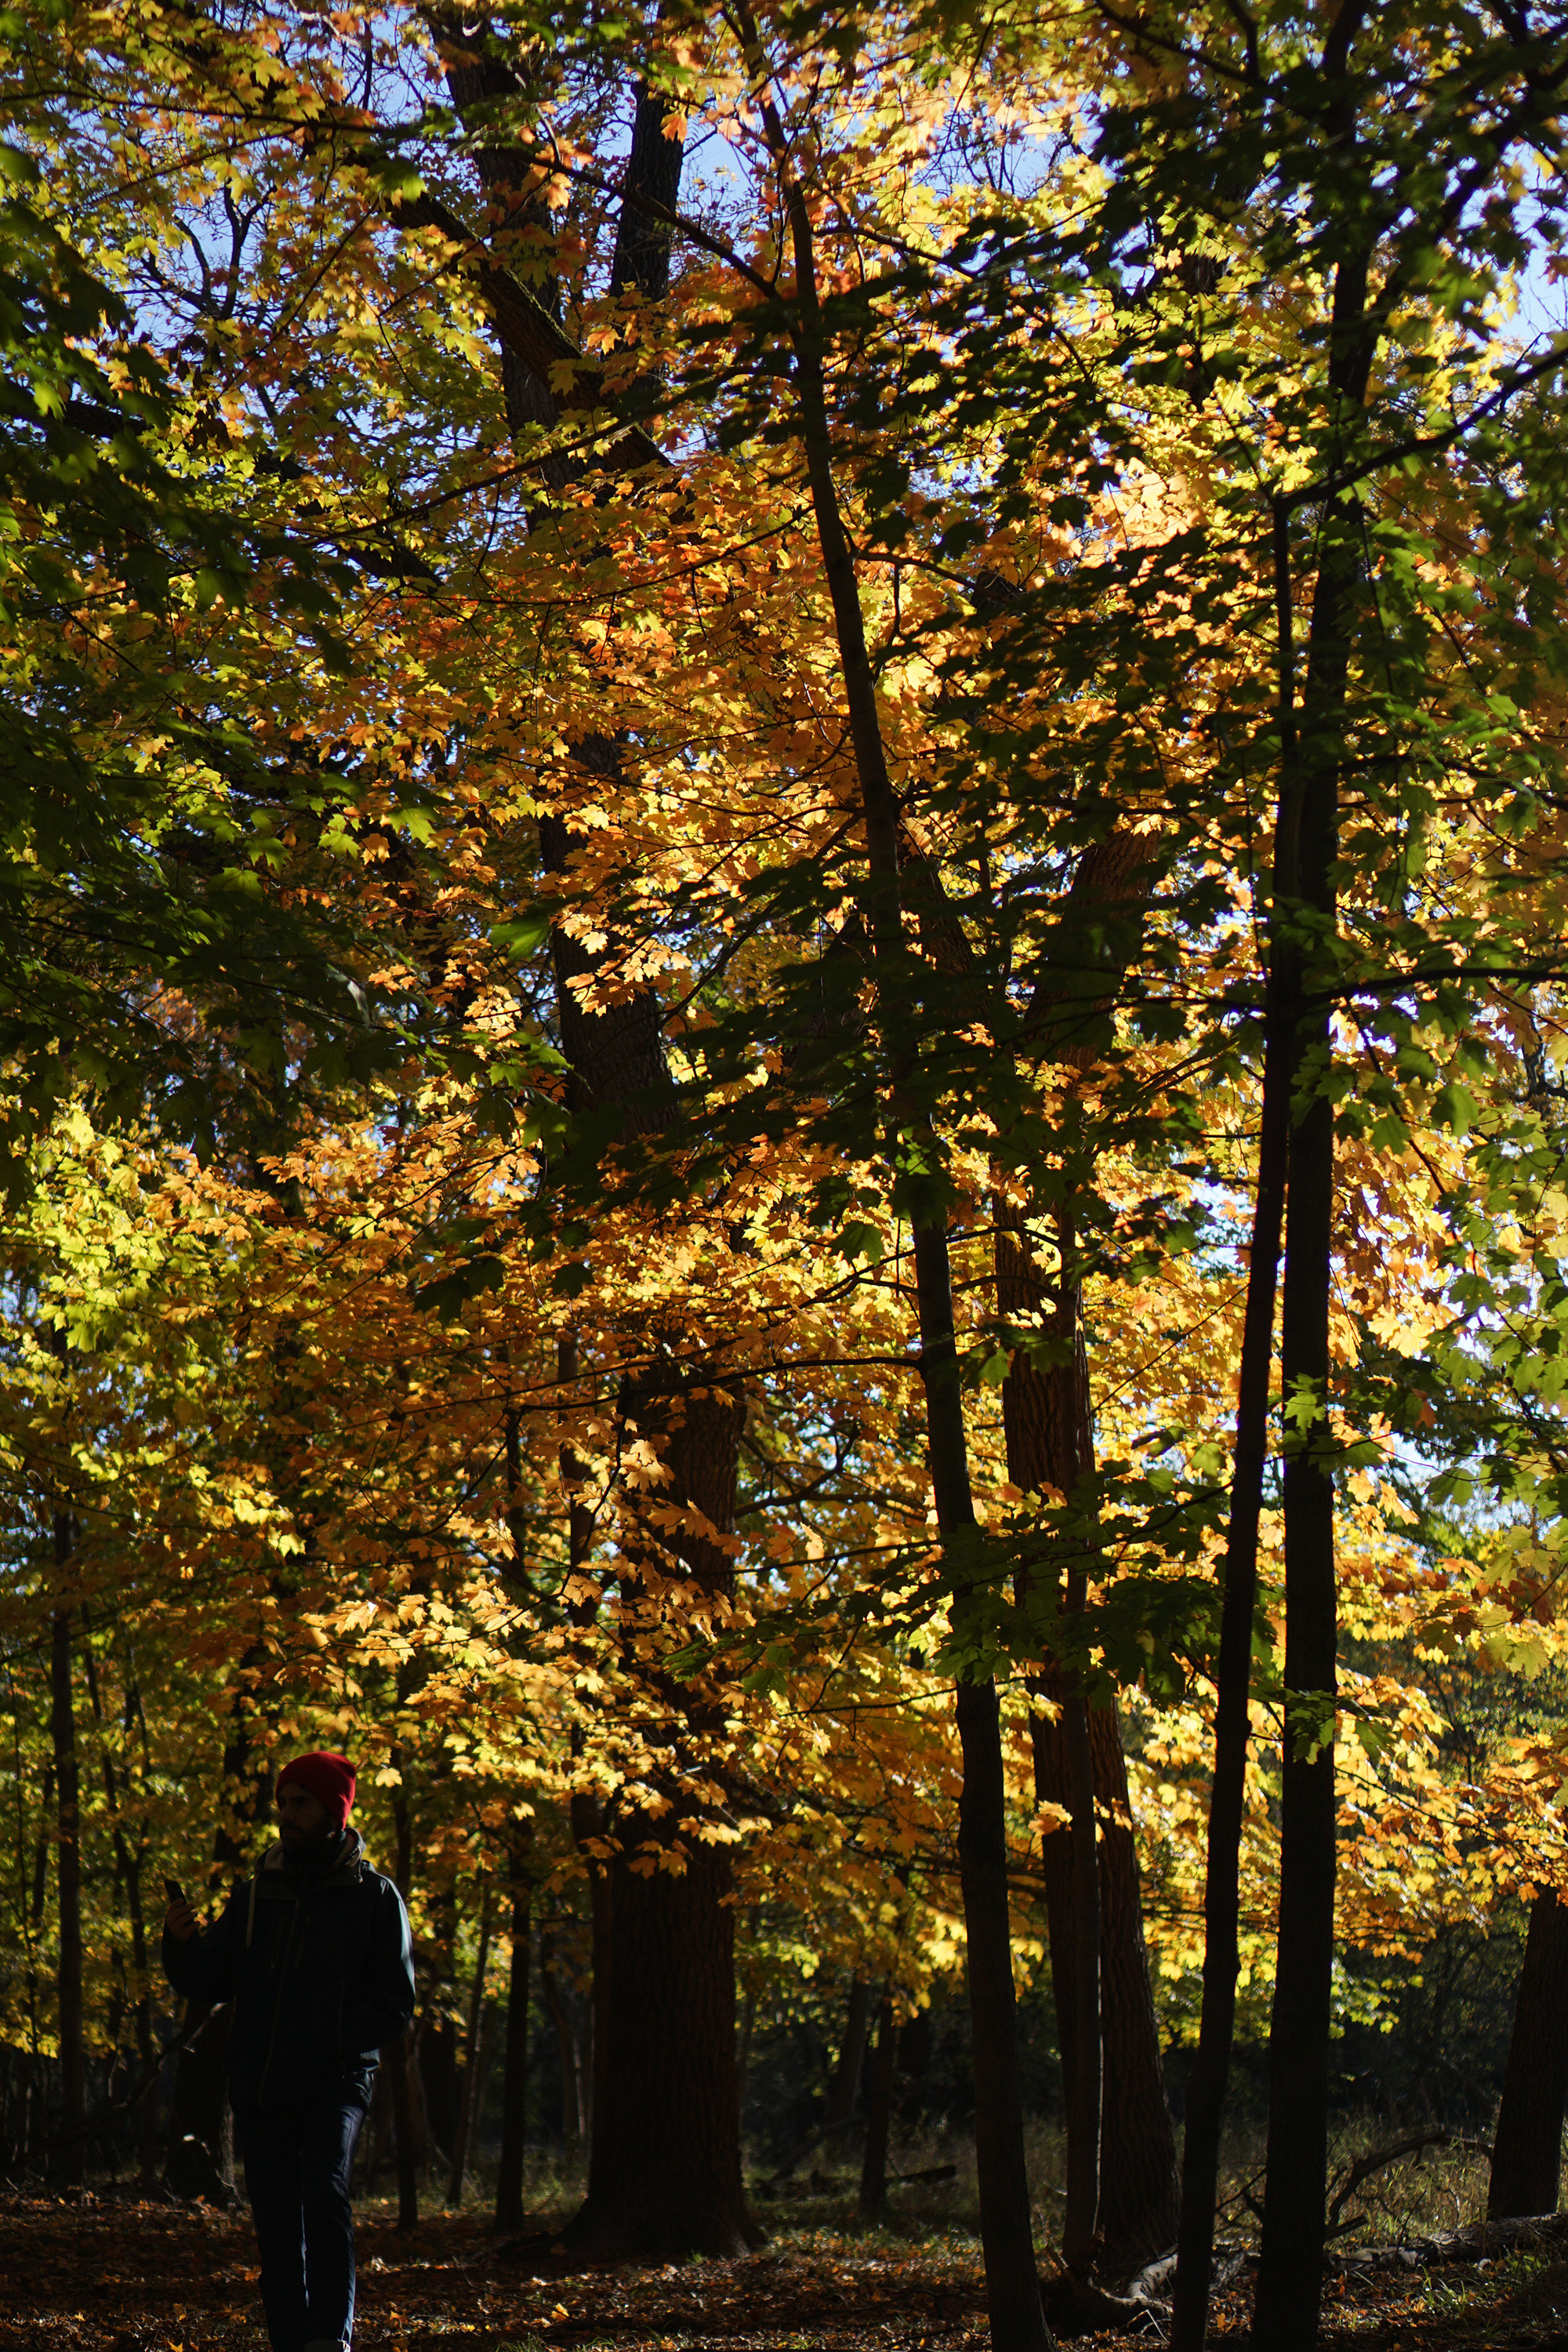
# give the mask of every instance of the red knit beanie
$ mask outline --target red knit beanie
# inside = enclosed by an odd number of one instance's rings
[[[287,1764],[279,1774],[277,1786],[279,1792],[290,1781],[302,1787],[325,1808],[330,1830],[342,1831],[355,1795],[355,1769],[345,1756],[322,1750],[298,1757]]]

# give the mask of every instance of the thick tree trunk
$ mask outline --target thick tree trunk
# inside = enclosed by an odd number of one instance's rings
[[[893,2095],[897,2039],[890,1998],[885,1994],[880,2006],[877,2040],[868,2068],[866,2136],[858,2195],[858,2213],[861,2220],[875,2222],[886,2219],[888,2209],[888,2153]]]
[[[57,1885],[58,1904],[58,2010],[62,2103],[61,2134],[79,2133],[86,2118],[79,1784],[72,1691],[71,1611],[60,1588],[74,1550],[74,1525],[68,1513],[56,1512],[53,1529],[57,1587],[51,1641],[51,1747],[57,1801]],[[78,2138],[62,2150],[54,2166],[67,2181],[80,2181],[85,2168],[86,2142]]]
[[[1112,1705],[1089,1709],[1089,1732],[1100,1824],[1099,1865],[1102,2063],[1098,2270],[1116,2286],[1173,2242],[1178,2208],[1174,2133],[1163,2088],[1158,2027],[1147,1960],[1136,1848],[1131,1821],[1119,1714]],[[1071,2113],[1075,2088],[1071,2074],[1081,2042],[1076,2013],[1073,1862],[1070,1834],[1061,1831],[1045,1837],[1041,1849],[1065,2101]],[[1037,1798],[1040,1804],[1065,1804],[1068,1769],[1062,1754],[1067,1689],[1053,1671],[1030,1677],[1030,1691],[1065,1711],[1058,1719],[1033,1718]]]
[[[727,1851],[700,1838],[701,1805],[685,1795],[680,1741],[716,1726],[721,1698],[692,1684],[687,1703],[689,1731],[679,1734],[667,1813],[630,1812],[612,1823],[618,1852],[609,1873],[610,1996],[605,2048],[595,2055],[600,2079],[586,2201],[565,2232],[574,2252],[669,2257],[682,2253],[731,2254],[759,2244],[763,2235],[747,2209],[742,2182],[736,2068],[732,1874]],[[647,1514],[627,1553],[642,1549],[666,1577],[683,1571],[709,1596],[727,1589],[731,1565],[724,1547],[695,1529],[669,1534],[661,1522],[672,1496],[689,1507],[721,1533],[733,1524],[742,1401],[720,1386],[667,1378],[643,1384],[624,1401],[628,1425],[655,1439],[669,1474],[668,1484],[647,1499]],[[641,1600],[636,1572],[628,1576],[625,1605],[635,1616]]]
[[[523,2203],[531,1994],[531,1885],[523,1851],[517,1845],[510,1856],[511,1918],[502,2101],[501,2141],[496,2190],[495,2226],[498,2231],[518,2232],[525,2226]]]
[[[565,2233],[574,2253],[672,2259],[689,2254],[731,2255],[756,2246],[763,2236],[747,2210],[742,2175],[736,2100],[732,1881],[727,1854],[694,1842],[678,1870],[663,1821],[648,1817],[618,1831],[628,1854],[638,1853],[637,1830],[647,1832],[640,1857],[656,1864],[647,1874],[617,1867],[615,1911],[615,1998],[605,2059],[614,2094],[605,2104],[592,2151],[587,2200]]]
[[[568,2232],[573,2243],[606,2252],[732,2251],[761,2237],[743,2203],[735,2081],[733,1933],[728,1859],[696,1837],[681,1839],[673,1814],[605,1821],[587,1793],[572,1804],[576,1836],[615,1835],[620,1857],[590,1865],[595,1951],[592,2158],[588,2200]],[[658,998],[642,989],[605,1011],[588,1012],[571,985],[602,962],[557,924],[551,934],[563,1043],[572,1067],[572,1108],[579,1113],[615,1111],[620,1135],[654,1131],[667,1119],[669,1090]],[[712,1399],[669,1379],[649,1384],[631,1407],[671,1472],[658,1504],[693,1504],[721,1529],[731,1524],[741,1415],[730,1398]],[[671,230],[662,215],[679,194],[683,142],[668,137],[664,100],[639,88],[610,284],[613,292],[633,289],[656,300],[668,289]],[[434,18],[458,109],[524,95],[518,77],[456,18]],[[500,319],[508,415],[515,429],[555,418],[549,385],[529,369]],[[521,189],[531,159],[482,132],[474,154],[486,190],[497,196]],[[558,877],[569,874],[574,839],[558,814],[541,820],[542,863]],[[615,743],[595,737],[574,747],[583,768],[614,773],[621,757]],[[727,1556],[716,1563],[689,1562],[699,1584],[731,1574]],[[656,1864],[651,1877],[633,1869],[626,1856],[640,1850]]]
[[[1489,2221],[1552,2213],[1557,2210],[1564,2110],[1568,2098],[1568,1908],[1552,1889],[1543,1889],[1531,1906],[1492,2154],[1488,2206]]]

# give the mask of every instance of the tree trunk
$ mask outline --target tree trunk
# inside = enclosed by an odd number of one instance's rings
[[[426,2152],[427,2143],[418,2072],[416,2021],[412,2021],[395,2044],[391,2056],[398,2187],[398,2233],[407,2234],[418,2225],[418,2170]],[[398,1785],[393,1802],[395,1845],[395,1882],[406,1906],[410,1900],[413,1851],[412,1815],[405,1785]],[[402,1769],[402,1752],[395,1746],[391,1759],[395,1768]],[[400,1669],[400,1698],[405,1696],[401,1686],[404,1677]]]
[[[622,1852],[614,1863],[590,1869],[595,1945],[592,2159],[588,2199],[568,2231],[572,2243],[608,2252],[728,2251],[758,2242],[761,2234],[743,2204],[735,2082],[733,1937],[728,1859],[696,1838],[683,1843],[668,1815],[585,1824],[590,1798],[573,1806],[574,1832],[600,1835],[611,1827]],[[645,988],[603,1012],[588,1012],[572,985],[602,961],[557,923],[551,933],[563,1042],[571,1066],[574,1111],[618,1109],[623,1135],[656,1130],[668,1117],[669,1087],[658,998]],[[713,1412],[677,1381],[647,1383],[641,1402],[642,1431],[662,1452],[672,1475],[658,1505],[692,1503],[722,1528],[731,1524],[741,1416],[729,1398]],[[683,142],[668,137],[664,100],[639,88],[610,284],[658,299],[668,289],[670,232],[659,213],[678,196]],[[438,18],[437,32],[458,109],[500,97],[523,98],[519,78],[455,19]],[[554,397],[508,341],[500,320],[507,411],[514,430],[555,418]],[[475,145],[476,164],[489,194],[523,188],[530,160],[489,135]],[[688,1475],[700,1423],[722,1437],[703,1475],[729,1496],[728,1509],[713,1507]],[[569,874],[573,836],[558,814],[541,819],[542,862],[556,876]],[[616,744],[595,737],[574,747],[583,767],[609,772],[620,764]],[[646,1847],[656,1864],[651,1878],[631,1868],[626,1856]]]
[[[1098,2230],[1100,2270],[1118,2284],[1173,2242],[1177,2210],[1176,2156],[1148,1967],[1126,1765],[1117,1709],[1111,1705],[1089,1707],[1087,1729],[1097,1821],[1099,2034],[1083,2030],[1081,1985],[1089,1981],[1089,1961],[1077,1932],[1074,1835],[1047,1833],[1041,1846],[1052,1971],[1068,2129],[1069,2207],[1066,2231],[1078,2257]],[[996,1201],[996,1304],[1005,1317],[1036,1316],[1052,1307],[1066,1327],[1066,1360],[1046,1370],[1016,1350],[1002,1391],[1008,1476],[1026,1493],[1054,1487],[1067,1495],[1094,1467],[1088,1371],[1076,1285],[1056,1301],[1035,1258],[1023,1213],[1002,1198]],[[1031,1728],[1037,1804],[1062,1808],[1075,1822],[1084,1814],[1081,1790],[1075,1795],[1068,1735],[1071,1708],[1083,1703],[1054,1661],[1030,1676],[1030,1692],[1052,1711],[1032,1715]]]
[[[728,1851],[701,1838],[700,1806],[686,1796],[679,1735],[668,1788],[670,1811],[624,1814],[613,1824],[617,1851],[610,1874],[608,2039],[595,2053],[596,2100],[587,2199],[564,2235],[574,2253],[629,2255],[731,2254],[757,2245],[763,2235],[746,2206],[742,2180],[736,2075],[733,1884]],[[627,1425],[655,1439],[669,1473],[669,1484],[646,1499],[647,1517],[627,1545],[628,1561],[643,1548],[664,1579],[683,1572],[710,1595],[726,1590],[731,1571],[729,1551],[696,1529],[668,1535],[663,1522],[671,1496],[687,1504],[721,1532],[733,1525],[742,1403],[736,1393],[671,1374],[642,1383],[623,1401]],[[723,1696],[687,1685],[690,1728],[717,1727]],[[628,1570],[628,1595],[635,1606],[636,1568]]]
[[[897,2039],[890,1998],[885,1993],[879,2010],[877,2042],[872,2053],[868,2083],[867,2129],[858,2196],[858,2213],[860,2220],[876,2223],[886,2219],[888,2210],[888,2151],[893,2095]]]
[[[79,1788],[72,1692],[71,1612],[63,1594],[63,1573],[74,1552],[74,1525],[68,1513],[56,1512],[53,1527],[57,1590],[51,1640],[51,1745],[57,1799],[57,1883],[58,1905],[58,2008],[62,2103],[61,2134],[79,2133],[86,2118]],[[62,2150],[55,2163],[66,2181],[79,2182],[85,2170],[86,2144],[79,2137]]]
[[[556,2034],[563,2135],[569,2151],[577,2153],[590,2138],[588,2108],[585,2095],[584,2053],[575,2019],[551,1962],[550,1944],[547,1937],[541,1955],[540,1979],[542,1996]]]
[[[1116,2286],[1172,2245],[1176,2232],[1177,2195],[1174,2133],[1163,2088],[1158,2025],[1147,1959],[1135,1840],[1131,1827],[1119,1714],[1114,1705],[1090,1707],[1089,1726],[1100,1826],[1099,1860],[1102,2077],[1097,2271]],[[1077,2021],[1072,1845],[1069,1832],[1057,1832],[1043,1839],[1041,1852],[1066,2106],[1072,2113],[1075,2089],[1071,2072],[1082,2042]],[[1063,1804],[1068,1783],[1064,1727],[1068,1693],[1055,1669],[1030,1677],[1030,1690],[1065,1711],[1055,1721],[1037,1715],[1032,1725],[1037,1803]]]
[[[418,2175],[425,2142],[417,2099],[417,2064],[415,2027],[412,2023],[393,2045],[390,2057],[398,2188],[398,2234],[410,2233],[418,2224]]]
[[[524,2228],[524,2172],[526,2144],[526,2107],[531,2005],[531,1885],[520,1843],[514,1845],[510,1857],[511,1934],[503,2078],[501,2140],[496,2194],[495,2227],[498,2231],[519,2232]]]
[[[737,2111],[743,2143],[746,2091],[758,2001],[757,1990],[754,1983],[748,1987],[742,2008],[737,2044]]]
[[[994,1680],[961,1681],[954,1696],[963,1770],[958,1839],[973,2031],[977,2169],[992,2341],[1000,2352],[1039,2352],[1050,2344],[1036,2270],[1019,2080],[1008,1881],[1005,1784],[998,1700]],[[796,175],[791,143],[768,91],[772,81],[751,20],[741,16],[748,63],[756,81],[759,121],[778,179],[796,278],[792,331],[801,443],[834,623],[865,836],[867,914],[874,949],[879,1017],[889,1022],[902,987],[905,951],[900,896],[898,806],[886,756],[853,553],[837,499],[810,205]],[[952,1273],[945,1223],[911,1222],[929,1466],[939,1535],[950,1560],[959,1561],[975,1524],[953,1320]],[[887,1148],[896,1163],[904,1133],[928,1134],[928,1124],[896,1098],[904,1076],[901,1047],[891,1054],[887,1074],[896,1092]],[[962,1583],[954,1615],[963,1614]]]
[[[1094,2251],[1100,2198],[1103,2056],[1100,1964],[1100,1906],[1096,1811],[1089,1709],[1082,1689],[1075,1685],[1067,1692],[1063,1714],[1064,1744],[1068,1752],[1073,1909],[1072,1966],[1075,2060],[1068,2108],[1068,2159],[1062,2255],[1068,2271],[1086,2273]]]
[[[828,2096],[825,2126],[829,2132],[847,2125],[853,2116],[860,2079],[871,2009],[871,1990],[868,1980],[857,1977],[852,1983],[847,2002],[844,2035]]]
[[[1331,2015],[1336,1853],[1334,1745],[1337,1621],[1331,1474],[1313,1453],[1328,1437],[1321,1423],[1288,1451],[1284,1475],[1286,1612],[1285,1706],[1278,1958],[1269,2040],[1269,2117],[1263,2234],[1254,2326],[1254,2343],[1279,2352],[1316,2345],[1326,2221]],[[1330,1225],[1332,1187],[1332,1105],[1319,1096],[1292,1136],[1284,1286],[1282,1383],[1288,1400],[1310,1381],[1314,1396],[1326,1399],[1329,1353]]]
[[[1552,2213],[1557,2210],[1564,2107],[1568,2101],[1568,1908],[1552,1889],[1542,1889],[1531,1906],[1492,2154],[1488,2206],[1489,2221]]]
[[[719,2256],[745,2252],[762,2242],[744,2197],[737,2124],[732,1882],[727,1853],[693,1842],[679,1867],[662,1822],[649,1818],[620,1829],[629,1853],[637,1853],[637,1829],[647,1832],[641,1857],[656,1864],[647,1874],[618,1866],[615,1892],[615,1985],[605,2062],[614,2094],[605,2100],[592,2149],[587,2200],[564,2234],[574,2253],[597,2257],[607,2251],[666,2260],[698,2252]]]
[[[1326,2217],[1329,2083],[1336,1860],[1335,1722],[1338,1626],[1330,1391],[1334,1138],[1330,1018],[1337,918],[1334,880],[1351,631],[1364,558],[1363,518],[1353,497],[1331,502],[1321,520],[1300,753],[1283,762],[1273,951],[1289,960],[1287,995],[1324,1008],[1298,1024],[1306,1097],[1290,1131],[1281,1338],[1281,1386],[1287,1417],[1283,1491],[1286,1627],[1279,1947],[1270,2034],[1268,2164],[1253,2341],[1273,2352],[1304,2352],[1317,2342]],[[1368,273],[1366,255],[1351,253],[1334,272],[1332,386],[1349,404],[1363,398],[1369,357],[1362,352]]]
[[[427,1903],[429,1987],[423,2008],[416,2054],[427,2130],[442,2162],[449,2167],[458,2137],[460,2107],[458,2022],[451,2012],[459,1997],[454,1979],[456,1928],[456,1889],[454,1877],[432,1890]]]
[[[165,2170],[166,2184],[176,2196],[226,2207],[233,2200],[232,2147],[227,2117],[226,2057],[233,2004],[226,2003],[207,2011],[205,2024],[177,2058]],[[187,2034],[202,2013],[201,2004],[188,2003],[184,2024]]]
[[[482,1891],[479,1942],[467,2025],[467,2044],[458,2100],[458,2112],[451,2158],[447,2200],[449,2208],[460,2208],[480,2087],[481,2062],[481,2029],[491,1929],[492,1891],[488,1880]]]
[[[132,1847],[121,1812],[121,1790],[108,1741],[93,1651],[89,1610],[83,1603],[83,1658],[90,1704],[100,1739],[102,1776],[112,1827],[117,1884],[122,1888],[131,1932],[135,1990],[132,2004],[139,2062],[143,2074],[153,2077],[153,2061],[150,1973],[141,1884],[142,1850]],[[156,2173],[156,2082],[152,2079],[135,2114],[141,2177],[144,2185],[152,2185]],[[128,1682],[125,1696],[124,1728],[128,1741],[135,1718],[137,1699],[134,1683]]]
[[[1187,2091],[1172,2340],[1173,2352],[1202,2352],[1206,2339],[1222,2126],[1233,2041],[1239,1966],[1239,1864],[1245,1806],[1259,1525],[1267,1454],[1274,1319],[1289,1155],[1289,1112],[1296,1061],[1297,1002],[1285,996],[1280,960],[1271,959],[1265,1005],[1265,1055],[1257,1183],[1237,1391],[1237,1419],[1215,1684],[1215,1757],[1205,1864],[1205,1950],[1198,2053]],[[1289,578],[1280,616],[1282,728],[1289,734]]]

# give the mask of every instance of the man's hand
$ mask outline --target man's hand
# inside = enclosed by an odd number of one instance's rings
[[[191,1939],[199,1930],[199,1921],[189,1902],[182,1898],[170,1904],[164,1916],[163,1928],[176,1942],[183,1943]]]

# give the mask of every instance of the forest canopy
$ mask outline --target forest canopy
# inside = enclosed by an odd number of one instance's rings
[[[1568,1938],[1562,1574],[1568,1556],[1564,403],[1561,10],[1463,5],[650,7],[47,5],[0,14],[0,693],[4,705],[0,1113],[5,1133],[0,2008],[6,2162],[75,2170],[114,2127],[153,2166],[160,2048],[184,2040],[184,2147],[216,2144],[201,2016],[174,2017],[155,1961],[163,1876],[218,1896],[256,1864],[278,1766],[304,1745],[353,1757],[366,1838],[414,1911],[422,2011],[390,2067],[406,2196],[423,2114],[461,2185],[488,2009],[510,2006],[497,2221],[520,2229],[531,1967],[548,1990],[589,2169],[575,2251],[655,2255],[756,2243],[740,2121],[752,2037],[810,2017],[841,2055],[965,2001],[993,2339],[1044,2346],[1016,2010],[1049,1985],[1067,2125],[1067,2266],[1116,2289],[1179,2242],[1175,2340],[1202,2344],[1232,2042],[1268,2046],[1259,2341],[1316,2340],[1335,2042],[1390,2028],[1424,1959],[1530,1921],[1525,1979]],[[1568,2023],[1503,2095],[1493,2210],[1554,2207]],[[1163,2075],[1183,2082],[1181,2164]]]

